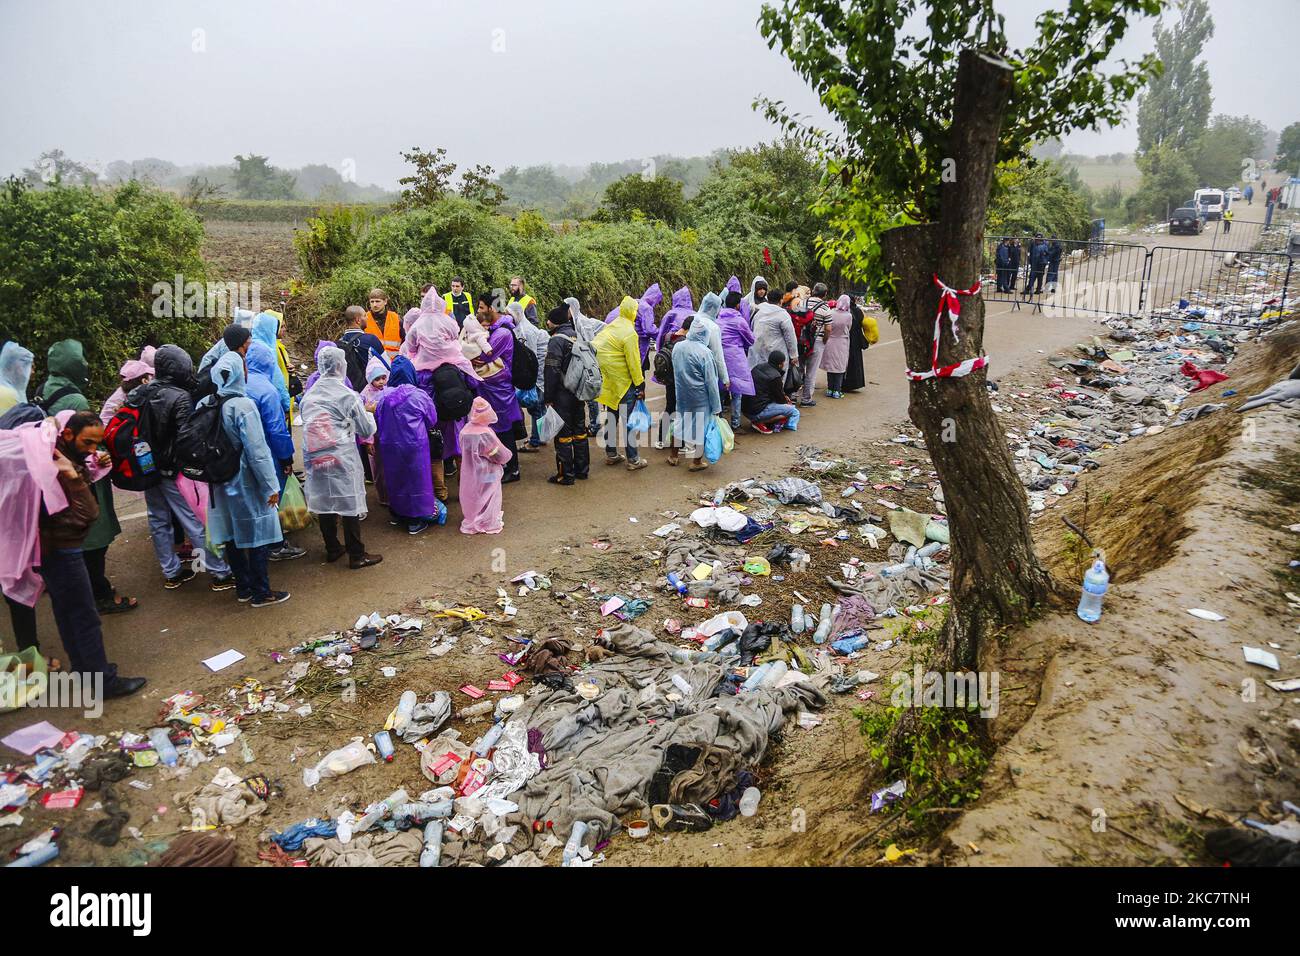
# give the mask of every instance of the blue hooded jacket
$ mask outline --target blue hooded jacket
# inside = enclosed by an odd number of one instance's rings
[[[272,352],[262,342],[252,342],[245,358],[247,372],[246,393],[256,404],[260,415],[267,444],[277,462],[292,460],[294,456],[294,445],[292,435],[288,427],[278,391],[273,380],[273,374],[278,368],[278,363]]]

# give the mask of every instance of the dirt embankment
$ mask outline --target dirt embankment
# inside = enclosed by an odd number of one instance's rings
[[[1293,697],[1269,688],[1264,680],[1300,674],[1300,638],[1284,592],[1300,590],[1287,562],[1295,552],[1295,507],[1300,498],[1300,458],[1295,451],[1300,412],[1270,405],[1241,417],[1230,409],[1290,371],[1300,348],[1300,331],[1293,328],[1242,352],[1223,387],[1237,390],[1227,409],[1123,447],[1075,490],[1063,512],[1106,552],[1114,575],[1102,620],[1090,626],[1069,612],[1047,616],[992,650],[985,666],[1004,671],[1002,710],[993,730],[1001,745],[985,780],[985,796],[949,830],[946,862],[973,864],[1208,864],[1199,834],[1221,823],[1199,815],[1201,807],[1267,819],[1263,806],[1294,796],[1300,735],[1286,723],[1300,715]],[[1061,523],[1040,527],[1039,553],[1062,575],[1081,579],[1080,547]],[[1280,674],[1243,661],[1243,644],[1273,651],[1282,665]],[[1195,607],[1225,615],[1222,622],[1203,621],[1187,612]],[[1009,680],[1006,671],[1020,672],[1027,680]]]

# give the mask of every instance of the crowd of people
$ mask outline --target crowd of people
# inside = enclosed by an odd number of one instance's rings
[[[399,316],[382,290],[371,290],[366,307],[349,306],[337,338],[316,343],[314,372],[300,384],[282,340],[283,318],[278,312],[240,313],[198,363],[178,345],[147,346],[120,369],[120,385],[95,413],[87,396],[90,370],[80,341],[63,340],[48,348],[44,386],[29,398],[34,355],[16,341],[0,350],[0,500],[6,539],[0,577],[18,649],[39,648],[34,605],[47,592],[67,660],[51,657],[49,667],[100,677],[107,698],[136,692],[146,679],[120,676],[105,652],[100,616],[132,611],[139,601],[118,593],[107,576],[107,551],[120,529],[114,505],[114,487],[142,491],[151,540],[165,588],[175,589],[206,572],[209,588],[258,609],[290,598],[270,582],[270,564],[302,557],[308,549],[286,539],[282,495],[303,500],[319,526],[326,561],[359,570],[382,562],[362,541],[370,488],[394,525],[415,536],[447,521],[451,479],[455,479],[462,534],[500,533],[505,525],[501,486],[520,480],[521,457],[554,445],[553,485],[568,486],[589,478],[591,438],[602,442],[606,465],[635,471],[648,467],[647,448],[666,450],[666,464],[708,469],[708,433],[724,420],[736,431],[745,417],[757,434],[798,429],[801,411],[815,405],[816,375],[826,373],[825,395],[835,400],[866,385],[862,353],[878,336],[875,322],[849,294],[831,301],[826,286],[790,283],[779,293],[757,276],[743,295],[738,277],[695,304],[690,288],[677,289],[662,317],[655,314],[664,297],[657,283],[599,319],[584,315],[572,296],[543,313],[518,276],[508,288],[471,296],[457,277],[445,297],[429,285],[419,306]],[[647,374],[664,387],[664,412],[652,415],[645,404]]]

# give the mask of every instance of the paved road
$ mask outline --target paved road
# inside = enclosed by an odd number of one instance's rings
[[[199,661],[233,646],[252,658],[349,624],[363,611],[391,611],[421,596],[456,601],[465,582],[476,575],[494,583],[525,570],[556,564],[555,549],[566,543],[586,546],[596,535],[637,540],[660,523],[657,512],[669,508],[682,511],[698,494],[731,480],[781,472],[791,461],[795,447],[804,443],[851,452],[866,441],[893,435],[892,426],[905,419],[908,395],[901,343],[895,326],[882,322],[882,341],[867,352],[868,387],[837,402],[821,397],[817,408],[806,410],[799,433],[762,436],[745,431],[738,438],[736,450],[707,473],[696,475],[664,465],[664,452],[650,450],[651,467],[635,473],[602,465],[602,453],[593,447],[593,477],[568,489],[545,483],[554,463],[548,452],[523,456],[524,480],[505,488],[506,530],[499,536],[462,536],[456,529],[460,510],[453,500],[450,525],[413,537],[387,523],[385,511],[377,509],[362,526],[368,548],[385,556],[382,565],[353,573],[344,563],[325,565],[319,536],[313,527],[294,537],[310,551],[302,560],[272,565],[272,585],[293,592],[290,602],[260,611],[236,603],[232,591],[214,595],[201,577],[174,591],[166,591],[149,541],[141,497],[121,494],[118,503],[124,531],[109,551],[109,575],[121,593],[138,596],[140,610],[104,619],[107,647],[124,674],[149,676],[151,685],[142,696],[110,704],[107,713],[114,727],[146,722],[157,709],[158,700],[200,681],[206,673]],[[1038,314],[1003,303],[990,303],[985,340],[994,379],[1010,370],[1035,368],[1051,352],[1084,340],[1101,329],[1093,316]],[[60,647],[46,601],[37,616],[46,651]],[[1145,242],[1209,249],[1214,237],[1208,233],[1198,237],[1149,239]],[[0,733],[31,720],[29,712],[0,717]],[[660,388],[650,385],[650,401],[662,408]],[[13,646],[6,616],[2,625],[5,647]],[[506,576],[492,569],[504,559]],[[60,711],[42,713],[57,722]]]

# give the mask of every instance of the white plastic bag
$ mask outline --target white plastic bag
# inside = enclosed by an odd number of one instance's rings
[[[548,407],[546,412],[538,424],[539,435],[542,442],[550,443],[564,426],[563,419],[554,407]]]
[[[374,756],[361,741],[354,741],[328,754],[313,768],[305,768],[303,772],[303,781],[305,786],[313,788],[324,778],[341,776],[359,767],[377,762]]]

